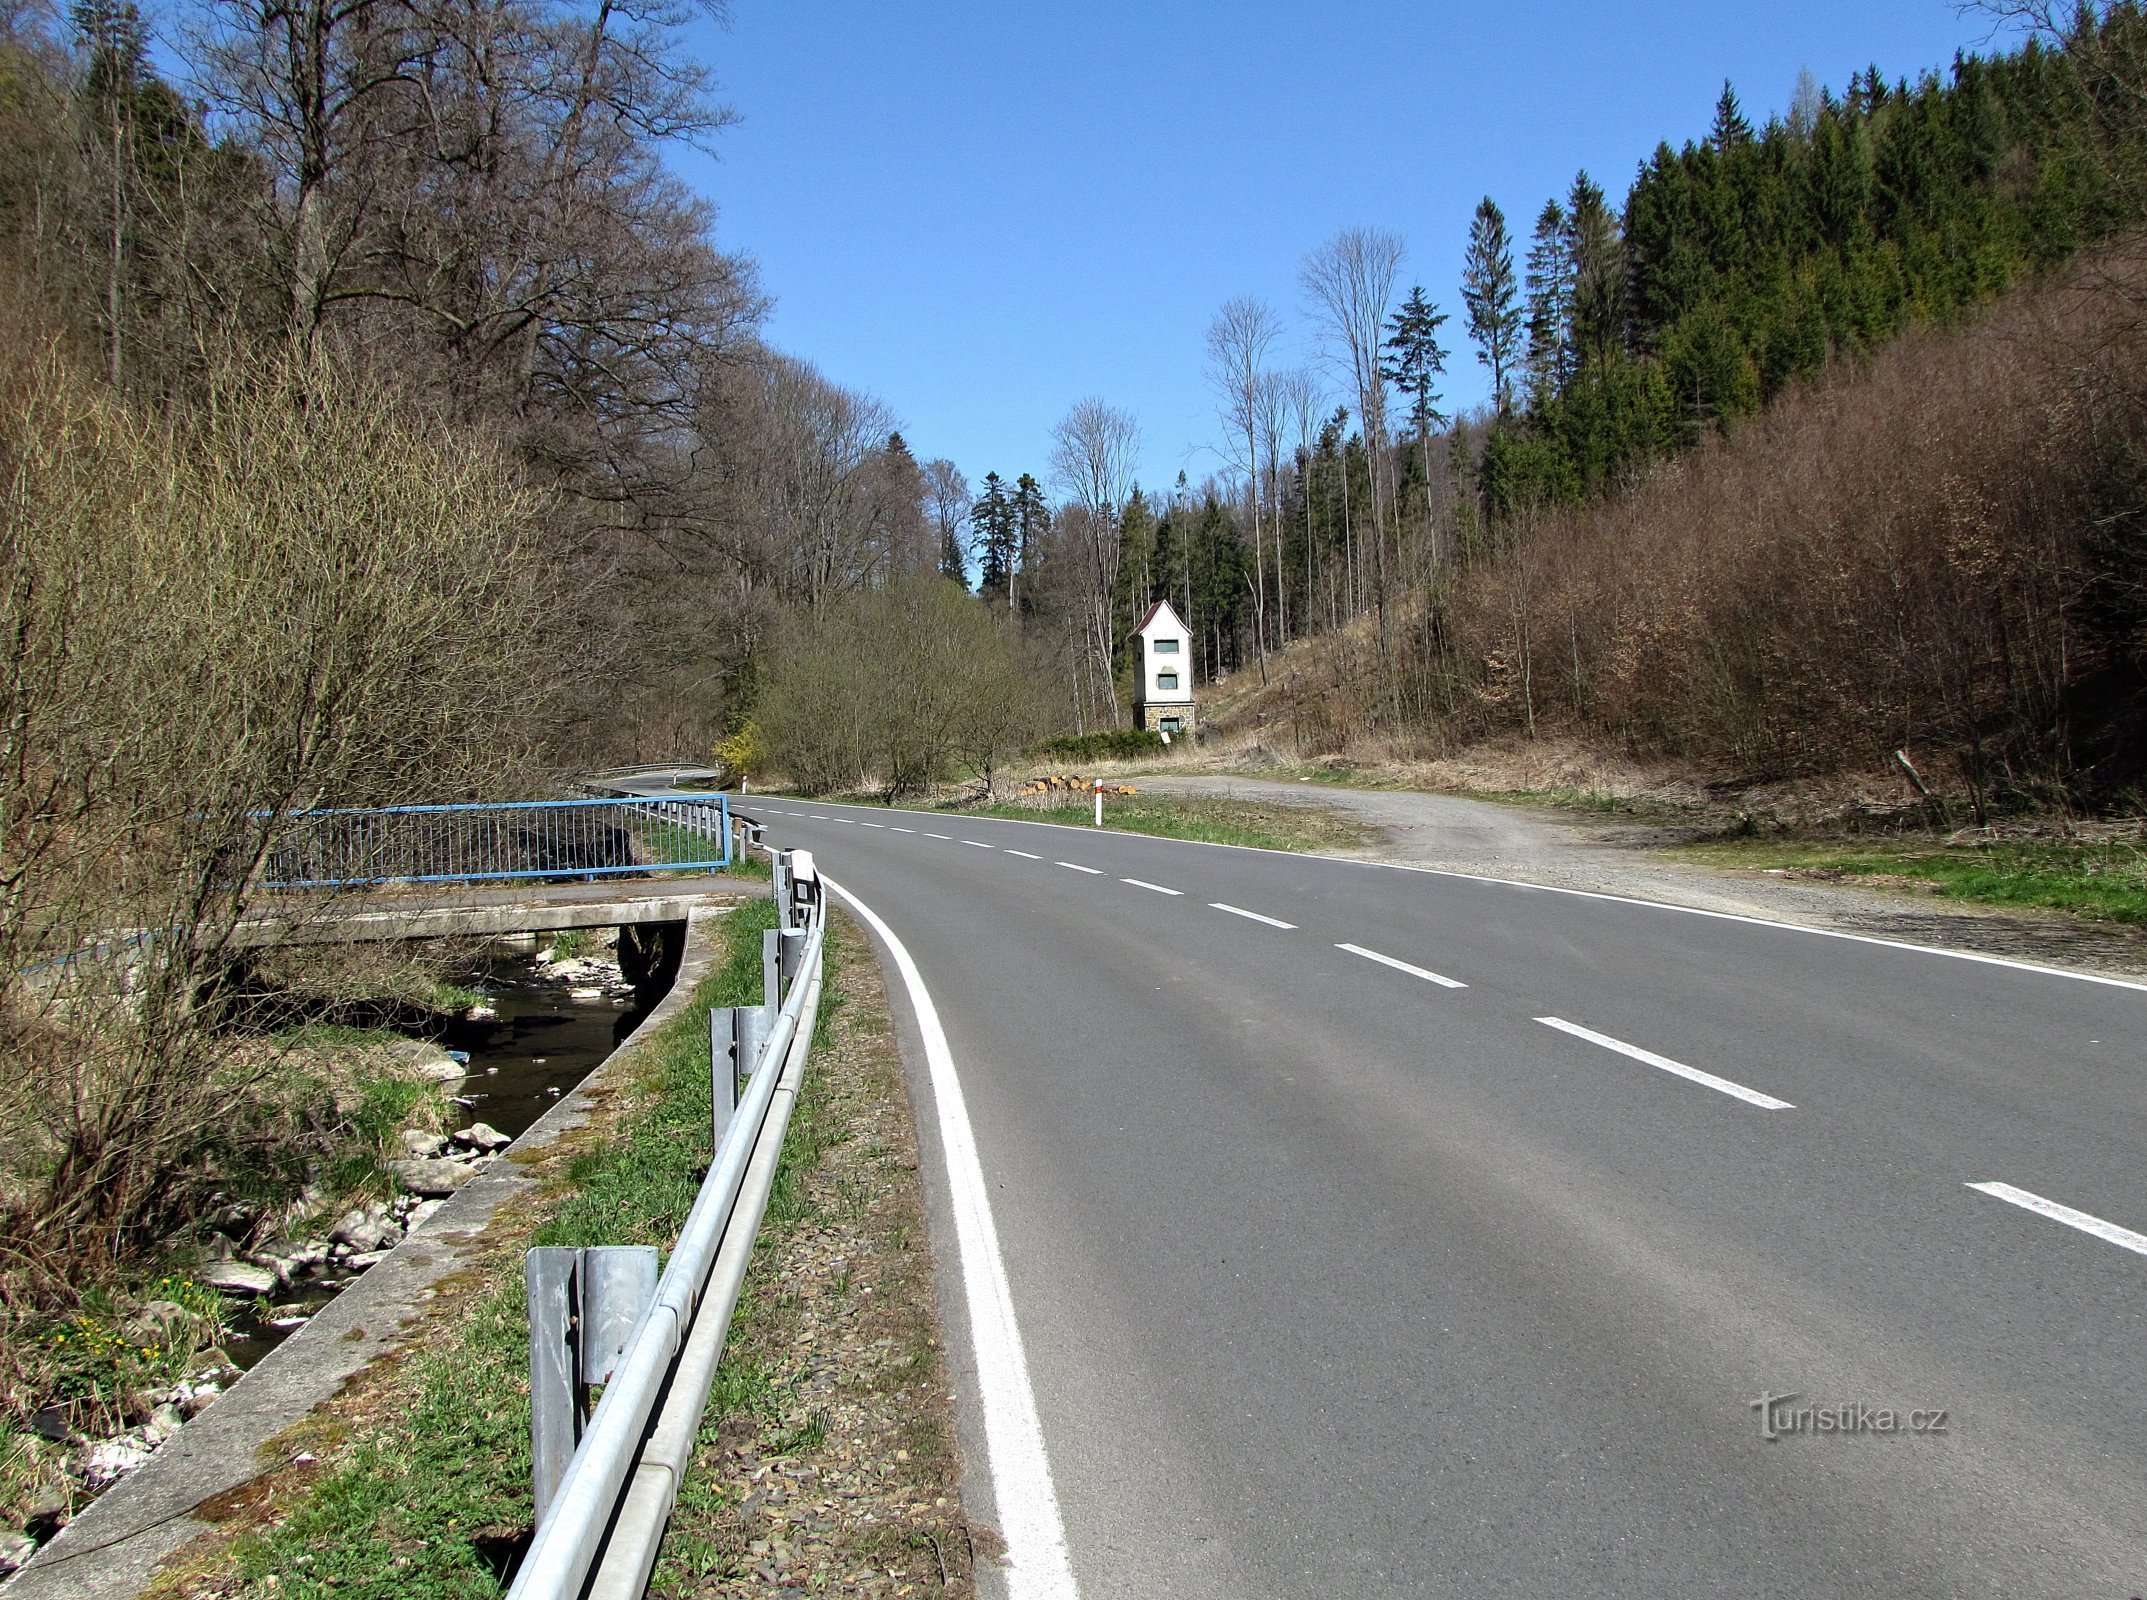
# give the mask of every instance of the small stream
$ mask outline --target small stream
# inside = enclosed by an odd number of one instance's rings
[[[469,1115],[461,1121],[484,1121],[510,1137],[517,1137],[623,1042],[647,1013],[634,1007],[633,987],[620,978],[614,965],[606,974],[563,979],[549,975],[533,956],[508,954],[496,959],[482,972],[465,981],[487,994],[497,1020],[455,1022],[439,1042],[470,1055],[469,1075],[452,1093]]]
[[[437,1039],[445,1048],[469,1054],[468,1077],[446,1087],[456,1107],[449,1126],[484,1122],[511,1138],[518,1137],[617,1048],[647,1014],[616,969],[613,951],[597,951],[592,958],[550,964],[501,944],[481,969],[461,975],[460,982],[485,994],[495,1016],[481,1021],[457,1020]],[[318,1312],[362,1272],[313,1275],[260,1307],[222,1345],[238,1369],[250,1369]]]

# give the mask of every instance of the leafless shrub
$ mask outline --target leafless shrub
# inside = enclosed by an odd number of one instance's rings
[[[204,404],[167,420],[149,420],[45,354],[17,350],[0,403],[0,1149],[0,1231],[78,1277],[160,1235],[214,1177],[219,1128],[241,1115],[250,1080],[233,1078],[201,1003],[235,960],[235,936],[260,898],[252,879],[288,813],[314,805],[487,794],[520,785],[554,591],[523,545],[536,504],[491,451],[423,427],[329,360],[296,358],[213,375]]]
[[[838,602],[818,624],[801,624],[772,669],[759,716],[775,763],[798,787],[816,793],[875,786],[890,799],[918,793],[959,765],[989,788],[1000,766],[1041,730],[1040,693],[1013,646],[983,605],[943,579],[910,579]]]
[[[2076,718],[2095,685],[2137,681],[2141,635],[2123,587],[2138,570],[2143,413],[2130,378],[2146,349],[2115,299],[2092,287],[2116,272],[2138,278],[2139,262],[2102,262],[2080,281],[2014,297],[1976,329],[1906,336],[1863,371],[1840,372],[1619,499],[1522,526],[1503,558],[1460,581],[1432,624],[1461,730],[1554,724],[1616,732],[1642,752],[1672,753],[1756,775],[1791,775],[1877,762],[1904,745],[1948,757],[1980,807],[1994,789],[2058,800],[2119,779]]]

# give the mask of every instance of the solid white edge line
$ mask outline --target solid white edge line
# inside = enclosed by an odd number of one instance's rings
[[[962,1088],[938,1012],[906,946],[877,914],[838,883],[822,881],[872,928],[885,945],[905,986],[923,1040],[945,1159],[975,1357],[991,1479],[1006,1553],[1004,1573],[1009,1600],[1070,1600],[1078,1594],[1009,1282]]]
[[[1005,853],[1033,860],[1042,860],[1042,857],[1034,853],[1019,850],[1009,847],[1005,847]]]
[[[2147,1256],[2147,1236],[2002,1182],[1969,1182],[1967,1187],[2068,1226],[2143,1256]]]
[[[1209,902],[1210,907],[1244,918],[1282,929],[1294,930],[1297,925],[1279,919],[1222,902]]]
[[[1181,891],[1136,878],[1127,877],[1119,880],[1124,883],[1142,888],[1168,896],[1183,896]]]
[[[1945,948],[1743,914],[1723,912],[1642,897],[1529,882],[1457,870],[1339,856],[1318,852],[1287,851],[1214,841],[1172,839],[1108,829],[1113,838],[1274,855],[1298,861],[1319,861],[1343,867],[1401,872],[1543,892],[1633,906],[1998,967],[2040,975],[2147,993],[2147,981],[2037,964],[1979,952]],[[993,819],[1006,825],[1094,832],[1086,826],[1004,818]],[[905,811],[901,814],[932,816],[940,813]]]
[[[1349,943],[1337,943],[1336,948],[1450,989],[1465,989],[1467,984],[1370,949]]]
[[[1537,1022],[1766,1110],[1796,1109],[1792,1104],[1707,1072],[1556,1017],[1544,1016],[1535,1018]]]
[[[1091,875],[1102,875],[1101,870],[1066,861],[1059,861],[1055,864],[1075,871]]]

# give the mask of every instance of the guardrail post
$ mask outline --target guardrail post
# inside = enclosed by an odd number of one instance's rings
[[[806,928],[785,928],[778,934],[778,965],[783,988],[786,993],[795,982],[801,969],[809,934]]]
[[[807,928],[820,899],[821,889],[817,868],[811,851],[800,848],[787,853],[787,889],[784,922],[785,927]]]
[[[780,929],[764,929],[762,950],[764,1006],[771,1011],[779,1007],[781,999],[780,954]]]
[[[742,1086],[757,1071],[774,1026],[775,1012],[765,1007],[745,1006],[710,1010],[710,1044],[714,1113],[714,1133],[718,1143],[737,1107]]]
[[[642,1317],[654,1298],[660,1272],[659,1250],[652,1246],[597,1246],[580,1251],[580,1315],[577,1328],[578,1408],[586,1414],[587,1390],[608,1381]]]
[[[540,1247],[529,1250],[525,1262],[529,1328],[535,1523],[541,1525],[571,1459],[580,1432],[573,1385],[573,1276],[580,1251],[570,1247]]]
[[[763,1007],[746,1007],[736,1009],[734,1030],[738,1084],[742,1084],[760,1070],[769,1040],[774,1031],[777,1013],[774,1009]]]
[[[709,1039],[713,1093],[714,1138],[720,1143],[723,1130],[736,1109],[739,1081],[737,1023],[739,1008],[711,1008],[709,1015]]]
[[[529,1320],[534,1502],[536,1524],[541,1526],[574,1453],[587,1418],[589,1389],[607,1382],[655,1294],[659,1276],[659,1251],[646,1246],[558,1247],[531,1248],[524,1260]]]

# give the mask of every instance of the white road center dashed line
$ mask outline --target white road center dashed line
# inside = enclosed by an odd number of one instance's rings
[[[2056,1221],[2140,1255],[2147,1256],[2147,1236],[2002,1182],[1970,1182],[1967,1187],[2052,1220]]]
[[[1337,948],[1449,989],[1462,989],[1469,986],[1462,982],[1370,949],[1349,943],[1337,943]]]
[[[951,836],[934,833],[927,831],[922,836],[947,842],[952,842]]]
[[[1796,1109],[1792,1104],[1712,1074],[1556,1017],[1545,1016],[1533,1019],[1540,1023],[1758,1107],[1769,1110]]]
[[[893,826],[892,831],[908,834],[917,831],[910,828],[897,826]]]
[[[1128,877],[1120,880],[1121,882],[1168,896],[1181,896],[1183,892],[1178,890],[1142,880]]]
[[[1037,854],[1007,847],[1004,853],[1032,860],[1039,860],[1043,859]]]
[[[973,1347],[991,1481],[1006,1550],[1003,1575],[1009,1600],[1075,1600],[1078,1594],[1009,1281],[962,1087],[939,1014],[908,950],[881,918],[836,882],[823,879],[884,941],[908,994],[925,1050],[945,1161]]]
[[[1091,875],[1102,875],[1100,870],[1074,863],[1059,860],[1056,864],[1074,871]]]
[[[1209,902],[1211,908],[1284,930],[1294,930],[1297,925],[1289,922],[1222,902]]]
[[[964,839],[966,840],[959,841],[971,846],[988,850],[996,848],[988,843],[978,841]]]
[[[867,828],[880,829],[884,829],[889,825],[873,822],[864,822],[859,825]]]

